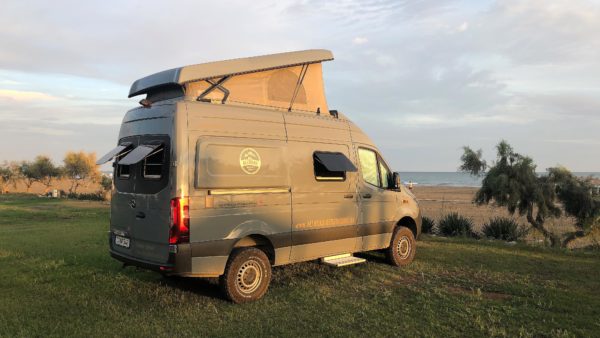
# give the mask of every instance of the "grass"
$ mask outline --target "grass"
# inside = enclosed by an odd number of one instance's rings
[[[383,254],[364,253],[369,263],[338,269],[310,262],[274,268],[272,284],[266,297],[258,302],[240,306],[222,300],[215,280],[167,279],[156,273],[130,268],[124,269],[107,254],[108,206],[97,202],[59,201],[24,195],[0,195],[0,336],[339,336],[377,337],[398,336],[595,336],[600,329],[600,252],[572,252],[487,241],[425,237],[419,242],[416,260],[409,268],[396,269],[383,263]]]

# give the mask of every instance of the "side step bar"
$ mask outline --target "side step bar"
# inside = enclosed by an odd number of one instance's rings
[[[349,253],[346,254],[343,254],[321,258],[321,262],[324,264],[339,267],[355,264],[364,263],[366,260],[362,258],[356,257]]]

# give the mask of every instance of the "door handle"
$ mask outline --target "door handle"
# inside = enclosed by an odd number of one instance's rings
[[[145,218],[145,214],[143,212],[139,212],[136,214],[136,218],[140,219],[144,219]]]
[[[344,198],[348,199],[352,199],[353,198],[353,194],[347,194],[343,196],[345,197]]]
[[[369,199],[373,196],[369,193],[365,193],[367,194],[363,194],[362,197],[366,199]]]

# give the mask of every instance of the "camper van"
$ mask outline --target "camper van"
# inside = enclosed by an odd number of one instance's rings
[[[225,296],[236,304],[256,300],[265,294],[270,283],[272,266],[314,260],[336,267],[365,262],[354,253],[382,249],[393,266],[405,266],[413,260],[421,227],[421,216],[417,201],[410,190],[401,185],[399,175],[391,170],[380,151],[366,134],[343,114],[328,107],[323,85],[322,62],[334,59],[328,50],[309,50],[199,64],[167,70],[136,80],[131,87],[129,97],[145,95],[138,107],[128,111],[123,119],[116,147],[99,160],[99,165],[113,160],[114,180],[112,193],[109,243],[111,256],[125,264],[155,270],[169,276],[202,277],[218,277]]]

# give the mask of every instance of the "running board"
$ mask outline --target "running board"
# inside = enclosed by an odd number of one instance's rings
[[[339,267],[345,266],[349,265],[362,263],[366,261],[364,258],[355,257],[349,253],[343,254],[321,258],[321,262],[324,264]]]

